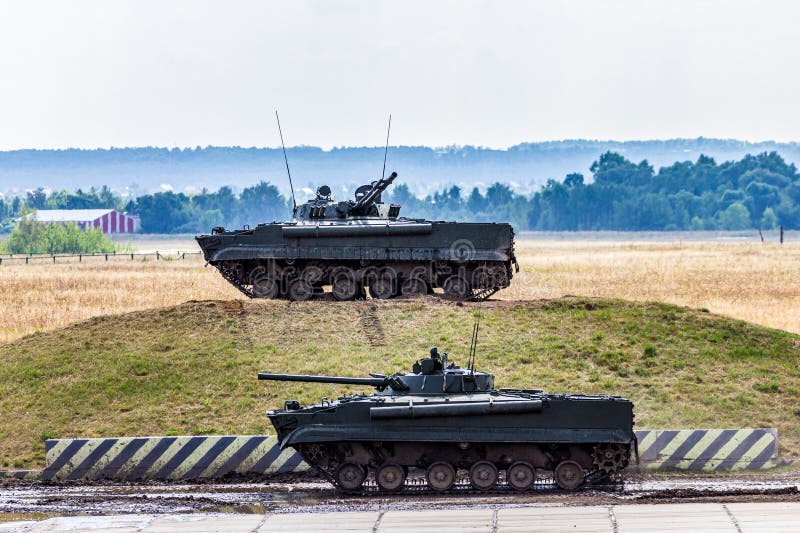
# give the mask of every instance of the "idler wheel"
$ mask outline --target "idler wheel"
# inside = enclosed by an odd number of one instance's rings
[[[502,266],[494,266],[489,269],[489,273],[491,280],[491,288],[498,289],[505,288],[510,285],[509,275],[507,269]]]
[[[223,262],[221,266],[229,273],[229,275],[239,281],[243,281],[244,272],[244,268],[242,264],[238,262],[231,261]]]
[[[376,477],[376,482],[381,490],[390,491],[395,491],[402,487],[405,480],[405,471],[400,465],[393,463],[386,463],[377,470]]]
[[[469,471],[469,478],[472,485],[479,490],[489,490],[494,486],[498,478],[498,471],[493,463],[486,461],[479,461],[472,465]]]
[[[515,462],[507,469],[507,480],[510,486],[514,489],[520,491],[528,490],[535,483],[535,470],[533,466],[526,462]]]
[[[574,490],[584,483],[584,474],[583,469],[576,461],[566,460],[557,465],[554,472],[555,480],[558,486],[565,490]]]
[[[444,283],[443,286],[444,293],[449,296],[458,299],[466,299],[469,295],[469,284],[462,276],[454,275],[447,278]]]
[[[422,295],[427,294],[427,286],[423,280],[416,278],[409,278],[404,281],[401,287],[401,294],[404,296],[409,296]]]
[[[340,488],[347,491],[354,491],[359,489],[362,485],[366,476],[364,468],[357,464],[348,462],[343,464],[337,469],[335,478]]]
[[[264,274],[255,277],[253,281],[252,286],[253,294],[258,298],[274,299],[279,295],[279,287],[278,283],[275,279]]]
[[[431,489],[441,492],[449,490],[454,485],[456,474],[455,469],[448,462],[435,462],[428,467],[426,475],[427,482]]]
[[[289,298],[294,301],[306,301],[312,298],[315,294],[314,289],[308,282],[302,279],[296,279],[290,283],[288,290]]]
[[[358,292],[358,285],[355,280],[353,275],[349,272],[340,271],[334,275],[331,282],[333,295],[336,300],[344,301],[345,300],[353,300],[356,296]]]

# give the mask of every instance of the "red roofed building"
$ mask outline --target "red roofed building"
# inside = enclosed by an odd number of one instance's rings
[[[141,226],[139,217],[125,214],[112,209],[76,209],[74,210],[37,210],[34,216],[36,220],[43,223],[55,223],[60,224],[75,223],[80,229],[99,228],[105,234],[132,233],[138,232]]]

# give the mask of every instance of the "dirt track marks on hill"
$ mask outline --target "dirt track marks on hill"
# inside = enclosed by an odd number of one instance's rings
[[[375,347],[380,346],[387,346],[385,335],[377,311],[376,305],[370,305],[359,309],[359,323],[362,330],[370,345]]]

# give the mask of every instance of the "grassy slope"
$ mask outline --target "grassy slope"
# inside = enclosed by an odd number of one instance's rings
[[[286,397],[312,401],[362,389],[320,384],[269,383],[256,381],[256,371],[361,375],[366,373],[404,371],[433,344],[450,352],[453,360],[465,364],[475,304],[460,305],[436,300],[341,304],[333,302],[191,302],[176,307],[95,318],[63,329],[30,335],[0,348],[0,467],[26,467],[43,465],[43,437],[229,433],[261,433],[271,431],[263,410],[281,405]],[[604,299],[566,298],[552,301],[483,303],[478,368],[496,373],[498,386],[531,386],[553,391],[623,394],[635,401],[638,427],[779,427],[783,454],[800,455],[800,408],[797,403],[800,380],[800,336],[675,306]]]

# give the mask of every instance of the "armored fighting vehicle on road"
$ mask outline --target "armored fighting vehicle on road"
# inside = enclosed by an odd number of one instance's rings
[[[434,287],[441,287],[446,295],[458,299],[484,299],[510,284],[516,263],[512,226],[504,223],[461,223],[399,218],[400,205],[381,203],[381,195],[398,175],[394,174],[357,188],[354,200],[333,201],[329,186],[320,186],[315,199],[294,208],[294,221],[283,223],[273,222],[236,230],[215,227],[210,235],[201,235],[196,238],[207,262],[217,268],[221,275],[244,294],[252,298],[284,298],[300,301],[318,297],[328,285],[336,300],[349,300],[364,298],[367,287],[371,297],[380,299],[431,293]]]
[[[408,488],[406,480],[410,469],[424,469],[427,486],[434,491],[448,491],[459,483],[459,471],[467,471],[468,489],[487,490],[503,487],[524,491],[532,488],[538,479],[552,479],[562,489],[573,490],[588,482],[619,478],[621,470],[627,466],[635,444],[633,404],[623,397],[552,394],[532,389],[495,389],[493,375],[474,370],[474,346],[467,369],[448,363],[447,354],[432,348],[430,356],[415,362],[411,372],[358,378],[326,376],[258,373],[259,379],[268,380],[330,383],[371,386],[377,391],[369,395],[353,395],[304,407],[294,400],[287,400],[283,409],[266,413],[277,431],[280,446],[295,448],[307,463],[319,470],[343,491],[361,491],[367,478],[382,491],[401,491]]]

